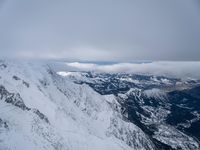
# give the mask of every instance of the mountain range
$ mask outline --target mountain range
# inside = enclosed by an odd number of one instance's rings
[[[200,149],[200,81],[196,79],[190,79],[184,80],[180,78],[174,78],[163,76],[159,76],[128,73],[109,73],[90,71],[58,71],[52,63],[44,62],[21,61],[11,60],[0,60],[0,150],[103,150],[195,150]]]

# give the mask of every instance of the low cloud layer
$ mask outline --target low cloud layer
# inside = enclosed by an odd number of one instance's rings
[[[91,71],[106,72],[110,73],[115,73],[122,72],[140,74],[145,74],[150,75],[148,74],[155,75],[161,75],[170,77],[185,78],[191,78],[200,79],[200,62],[165,62],[157,61],[159,62],[139,63],[122,63],[114,64],[102,65],[91,63],[81,63],[77,62],[71,63],[67,63],[65,64],[69,67],[67,68],[71,67],[70,70]]]

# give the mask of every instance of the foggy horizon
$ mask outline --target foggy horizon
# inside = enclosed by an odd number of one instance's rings
[[[123,1],[118,0],[116,1],[109,0],[97,1],[92,1],[88,0],[83,2],[79,0],[73,1],[62,1],[56,2],[52,0],[48,1],[41,1],[37,0],[33,1],[20,0],[22,1],[8,0],[0,0],[0,52],[2,58],[45,59],[65,59],[69,61],[99,61],[128,62],[136,60],[158,61],[196,61],[200,60],[200,3],[196,0],[177,0],[161,1],[157,0],[149,1],[145,0]]]

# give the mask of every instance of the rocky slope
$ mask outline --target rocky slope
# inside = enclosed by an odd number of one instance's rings
[[[112,95],[117,101],[121,107],[120,111],[124,118],[139,127],[150,139],[154,145],[154,149],[175,149],[190,150],[199,149],[200,133],[199,134],[200,128],[199,124],[200,120],[200,83],[198,80],[192,79],[185,80],[165,77],[162,76],[140,75],[121,73],[114,74],[90,72],[58,72],[58,74],[75,83],[80,84],[86,84],[102,95]]]

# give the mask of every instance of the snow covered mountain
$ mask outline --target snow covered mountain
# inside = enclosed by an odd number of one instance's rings
[[[107,73],[85,72],[57,72],[61,75],[78,84],[87,84],[102,95],[114,95],[121,107],[121,113],[127,120],[140,127],[151,140],[154,143],[155,149],[177,149],[188,150],[199,149],[200,133],[199,134],[200,128],[200,84],[199,80],[191,79],[183,80],[181,79],[169,78],[161,76],[140,75],[121,73],[115,73],[111,74]]]
[[[98,150],[149,150],[172,149],[193,150],[200,149],[199,143],[200,137],[199,131],[200,111],[199,81],[193,80],[183,81],[179,79],[174,79],[163,77],[148,76],[129,74],[115,74],[88,72],[58,72],[49,62],[37,62],[13,61],[0,61],[0,150]],[[195,134],[194,130],[198,131]]]
[[[0,64],[0,149],[3,150],[65,150],[90,150],[94,149],[105,150],[130,150],[128,149],[145,150],[154,149],[154,145],[148,136],[138,127],[132,123],[124,119],[122,114],[120,112],[121,107],[113,95],[103,96],[96,92],[86,84],[80,85],[74,83],[55,73],[48,64],[38,63],[30,63],[19,61],[1,61]]]

